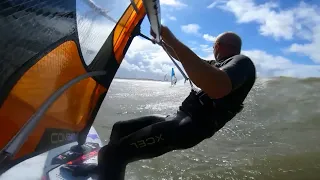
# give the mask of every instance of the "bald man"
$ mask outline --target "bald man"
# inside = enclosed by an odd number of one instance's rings
[[[163,40],[167,45],[170,54],[175,58],[180,61],[189,77],[201,90],[191,90],[190,94],[182,103],[176,113],[166,116],[146,116],[125,121],[121,121],[114,124],[110,137],[110,142],[100,150],[98,158],[98,165],[82,166],[69,166],[65,168],[73,171],[75,175],[84,175],[95,172],[99,174],[99,179],[123,180],[125,172],[126,165],[131,162],[139,160],[157,157],[173,150],[180,150],[193,147],[206,139],[211,137],[242,110],[243,106],[243,102],[254,84],[256,76],[255,67],[252,61],[246,56],[240,54],[242,43],[241,39],[237,34],[230,32],[223,33],[218,36],[214,44],[214,54],[215,60],[203,60],[185,45],[176,38],[168,28],[163,26],[162,29],[162,36]]]

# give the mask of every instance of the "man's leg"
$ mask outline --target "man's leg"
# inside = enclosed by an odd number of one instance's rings
[[[120,180],[124,179],[126,165],[131,162],[139,160],[157,157],[173,150],[184,149],[190,148],[196,145],[205,139],[213,135],[213,133],[206,133],[209,126],[194,121],[189,117],[179,112],[173,119],[167,118],[167,120],[152,124],[134,132],[133,133],[122,138],[118,141],[112,141],[106,146],[101,149],[99,153],[99,180],[107,179]]]
[[[110,137],[110,142],[108,143],[117,142],[122,138],[131,134],[149,125],[165,121],[168,116],[160,115],[150,115],[123,121],[119,121],[117,122],[113,125]],[[85,176],[92,173],[97,173],[99,167],[95,164],[85,164],[81,165],[68,165],[63,168],[71,172],[75,176]],[[102,155],[100,155],[104,148],[102,148],[99,152],[99,160],[101,156]]]
[[[124,121],[119,121],[117,122],[113,125],[110,137],[110,141],[117,141],[121,138],[141,129],[152,124],[162,122],[166,120],[164,119],[168,116],[160,115],[148,115],[150,116],[145,116],[128,120]]]

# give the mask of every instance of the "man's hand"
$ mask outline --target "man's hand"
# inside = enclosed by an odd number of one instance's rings
[[[164,45],[167,50],[168,53],[175,59],[179,61],[180,61],[175,52],[173,48],[175,40],[177,41],[175,37],[169,29],[168,27],[161,25],[161,34],[162,40],[166,43],[162,43],[162,45]],[[153,38],[152,41],[155,45],[156,43],[155,38],[156,34],[153,32],[151,28],[150,29],[150,33]]]
[[[153,31],[151,27],[150,29],[150,33],[153,38],[154,39],[151,39],[153,43],[153,44],[157,44],[156,43],[155,37],[156,35]]]
[[[170,31],[168,27],[161,25],[161,34],[160,34],[162,38],[162,40],[166,43],[170,45],[173,41],[171,40],[175,39],[175,37],[171,31]],[[150,32],[151,36],[155,39],[156,38],[156,34],[153,32],[151,28],[150,27]],[[154,42],[155,44],[155,41]]]

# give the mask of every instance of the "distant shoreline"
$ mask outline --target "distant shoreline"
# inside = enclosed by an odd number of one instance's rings
[[[295,79],[300,80],[298,79],[303,80],[320,80],[320,77],[312,77],[300,78],[296,77],[282,76],[278,76],[276,77],[258,77],[256,78],[263,79],[270,79],[268,78],[275,79]],[[143,78],[134,78],[120,77],[115,77],[114,79],[132,80],[140,80],[149,81],[166,82],[171,82],[169,81],[159,80],[155,79]]]
[[[113,79],[117,79],[130,80],[140,80],[151,81],[166,82],[170,82],[168,81],[158,80],[154,79],[144,78],[128,78],[120,77],[116,77]]]

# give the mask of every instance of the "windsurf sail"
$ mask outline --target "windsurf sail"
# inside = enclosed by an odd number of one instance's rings
[[[171,73],[171,85],[175,85],[177,81],[177,79],[175,75],[174,68],[172,68]]]
[[[168,81],[167,74],[165,74],[164,79],[164,81]]]
[[[173,69],[172,67],[171,73],[171,77],[175,77],[174,67]]]
[[[78,13],[75,9],[97,11],[96,7],[92,0],[73,0],[42,0],[16,1],[6,0],[0,3],[0,31],[2,35],[0,43],[0,116],[1,124],[0,129],[1,133],[0,142],[1,151],[0,156],[0,165],[4,170],[26,159],[68,143],[78,141],[79,144],[83,144],[90,128],[105,97],[109,87],[135,35],[135,31],[140,28],[141,23],[146,13],[142,0],[133,0],[124,5],[116,0],[112,3],[108,1],[109,10],[103,11],[99,7],[95,18],[97,22],[93,24],[88,17]],[[79,22],[80,19],[91,23]],[[101,23],[107,19],[109,23]],[[98,31],[105,33],[96,35]],[[93,28],[92,34],[88,35]]]

